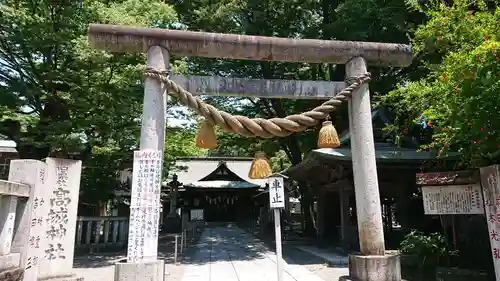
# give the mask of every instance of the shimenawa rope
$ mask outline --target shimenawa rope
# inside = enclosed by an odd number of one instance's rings
[[[234,115],[218,109],[213,106],[206,103],[198,97],[186,90],[169,78],[169,72],[151,68],[147,68],[144,75],[158,80],[165,84],[167,88],[172,91],[166,91],[171,95],[177,97],[183,105],[187,106],[195,111],[213,125],[217,125],[226,131],[236,133],[248,137],[260,137],[264,138],[285,137],[297,132],[301,132],[308,128],[316,125],[321,121],[328,117],[330,113],[334,111],[336,107],[348,98],[363,84],[367,82],[371,79],[370,73],[366,73],[358,77],[354,77],[346,80],[348,86],[333,97],[319,106],[309,111],[299,114],[290,115],[284,118],[273,118],[269,119],[257,118],[250,119],[244,116]]]

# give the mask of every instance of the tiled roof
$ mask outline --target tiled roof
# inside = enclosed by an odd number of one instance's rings
[[[5,153],[16,153],[18,152],[16,148],[16,144],[14,141],[4,140],[0,140],[0,153],[4,152]]]
[[[394,145],[390,144],[383,144],[375,143],[375,156],[377,162],[409,162],[420,163],[424,161],[436,159],[438,154],[426,151],[420,151],[418,152],[414,149],[402,148],[398,148]],[[339,160],[352,161],[352,157],[350,148],[324,148],[311,151],[311,157],[316,158],[322,158],[325,160]],[[445,158],[450,160],[459,158],[461,154],[460,153],[450,152]]]
[[[253,158],[218,157],[205,157],[203,158],[181,158],[175,162],[175,167],[171,169],[170,174],[176,173],[178,177],[178,181],[185,185],[191,184],[197,182],[213,172],[218,167],[220,162],[224,161],[228,169],[245,181],[259,186],[264,187],[267,181],[266,179],[257,179],[257,180],[248,178],[248,174]]]
[[[6,147],[0,146],[0,153],[16,153],[18,152],[16,148],[14,147]]]
[[[242,189],[253,188],[257,188],[260,186],[244,181],[230,181],[216,180],[212,180],[210,181],[199,181],[192,183],[187,184],[183,185],[186,187],[203,188],[223,188]]]

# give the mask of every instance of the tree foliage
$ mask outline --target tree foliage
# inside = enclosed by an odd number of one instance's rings
[[[131,24],[141,26],[166,26],[176,21],[175,12],[170,6],[159,1],[69,1],[64,6],[51,1],[3,1],[0,5],[0,26],[3,34],[0,40],[0,82],[1,120],[0,133],[17,142],[21,156],[39,159],[58,152],[67,153],[81,152],[83,157],[95,146],[117,146],[123,149],[135,146],[142,99],[142,84],[141,73],[145,60],[143,55],[120,54],[116,55],[93,49],[89,46],[86,33],[89,23],[95,22],[123,24]]]
[[[203,149],[196,147],[194,143],[195,133],[194,131],[176,127],[174,128],[167,128],[165,146],[165,155],[164,160],[167,164],[167,168],[175,163],[178,157],[199,156],[206,155],[207,151]],[[166,171],[169,169],[165,169]]]
[[[113,196],[113,191],[121,187],[117,181],[117,172],[131,164],[132,152],[138,145],[143,95],[142,70],[146,61],[144,54],[113,54],[91,48],[86,37],[89,23],[103,23],[170,28],[177,23],[176,13],[172,6],[156,0],[101,1],[97,0],[67,1],[63,5],[56,1],[30,1],[6,0],[0,3],[0,135],[16,142],[21,158],[41,159],[48,156],[71,157],[83,160],[84,166],[82,188],[85,200],[106,200]],[[185,148],[175,148],[175,145],[185,145],[183,132],[175,132],[166,136],[174,141],[167,143],[168,161],[177,153],[183,154],[198,153]],[[185,64],[181,59],[173,62],[173,71],[182,71]]]
[[[500,31],[497,26],[500,21],[500,8],[495,8],[484,1],[476,1],[476,6],[471,7],[469,1],[455,1],[452,6],[436,2],[431,2],[418,8],[430,18],[425,24],[418,26],[413,41],[416,57],[427,74],[423,78],[405,83],[397,89],[382,97],[381,104],[391,107],[397,117],[395,125],[391,128],[401,134],[407,133],[414,125],[432,127],[432,138],[423,145],[423,149],[434,150],[444,155],[449,151],[462,151],[466,165],[480,165],[497,161],[499,148],[498,141],[500,130],[498,112],[500,101],[497,97],[500,93],[500,53]]]

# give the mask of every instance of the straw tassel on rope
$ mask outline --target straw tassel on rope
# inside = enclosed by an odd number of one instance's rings
[[[251,164],[250,170],[248,175],[250,179],[261,179],[269,177],[272,173],[272,170],[267,158],[264,152],[257,152],[254,159]]]
[[[203,120],[201,125],[197,132],[195,139],[195,143],[197,147],[207,149],[215,149],[217,146],[217,140],[215,132],[214,127],[208,120]]]
[[[327,120],[323,122],[322,127],[319,133],[318,138],[318,148],[336,148],[340,147],[340,141],[336,130],[331,121]]]

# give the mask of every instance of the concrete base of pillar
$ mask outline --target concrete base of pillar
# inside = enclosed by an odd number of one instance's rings
[[[18,253],[11,253],[4,255],[0,255],[0,272],[2,272],[4,270],[15,268],[19,267],[20,263],[20,254]]]
[[[164,281],[165,271],[165,265],[163,260],[152,261],[139,263],[120,262],[115,264],[115,272],[114,281]]]
[[[400,256],[396,254],[389,254],[391,255],[379,256],[371,256],[349,255],[349,276],[344,276],[339,278],[339,281],[402,281],[401,276]]]
[[[168,233],[180,233],[182,228],[181,217],[176,214],[175,213],[174,215],[168,214],[165,220],[164,221],[163,228],[163,232]]]

